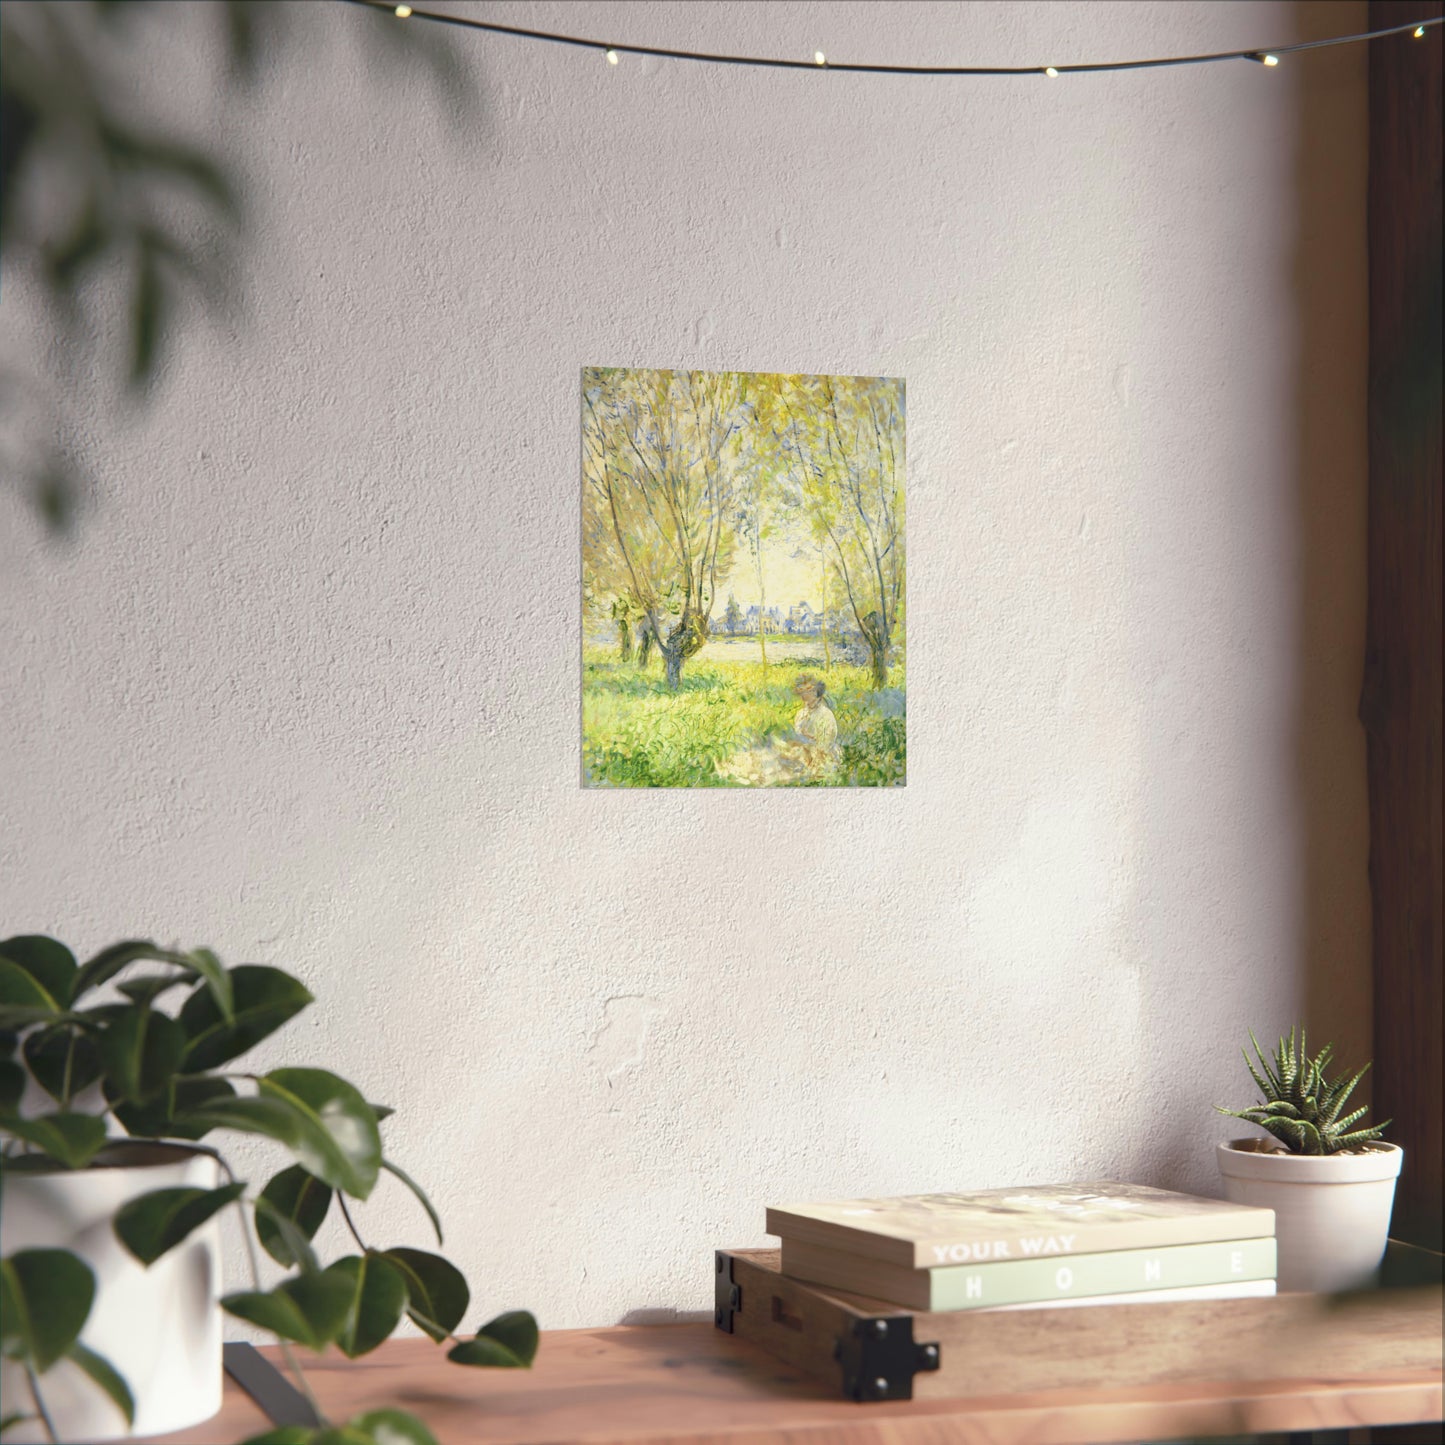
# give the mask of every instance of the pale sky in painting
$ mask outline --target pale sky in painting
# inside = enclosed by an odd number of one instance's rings
[[[783,535],[765,540],[763,577],[767,607],[778,606],[785,615],[790,606],[805,600],[816,609],[821,605],[820,561],[817,552],[810,545],[797,543]],[[729,594],[733,595],[743,610],[760,601],[756,565],[751,551],[740,545],[735,556],[735,565],[726,580],[719,578],[717,601],[711,613],[719,619],[725,611]],[[790,555],[802,545],[804,555],[796,560]]]

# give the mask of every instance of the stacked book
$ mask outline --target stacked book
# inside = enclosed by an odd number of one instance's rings
[[[781,1273],[809,1283],[925,1311],[1027,1308],[1274,1295],[1276,1262],[1274,1211],[1131,1184],[1101,1182],[781,1206],[767,1210],[767,1230],[781,1239]]]

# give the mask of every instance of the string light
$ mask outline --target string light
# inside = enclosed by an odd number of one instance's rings
[[[606,52],[606,58],[609,64],[616,66],[619,62],[619,57],[616,49],[608,49]]]
[[[811,61],[691,51],[643,45],[611,45],[593,39],[513,26],[456,15],[417,9],[409,5],[392,6],[389,0],[342,0],[350,4],[477,31],[604,52],[611,64],[618,53],[719,65],[779,69],[825,69],[831,72],[848,73],[948,76],[1015,76],[1044,74],[1051,78],[1067,74],[1137,70],[1244,60],[1274,67],[1282,56],[1308,50],[1365,42],[1405,33],[1421,39],[1427,31],[1445,23],[1445,16],[1381,29],[1274,47],[1147,59],[1052,66],[916,66],[826,61],[819,50]]]

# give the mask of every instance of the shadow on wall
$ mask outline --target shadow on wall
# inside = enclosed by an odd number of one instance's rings
[[[1296,162],[1297,222],[1293,279],[1297,333],[1296,378],[1294,424],[1300,587],[1297,609],[1297,680],[1293,758],[1303,861],[1301,999],[1316,1047],[1334,1039],[1340,1065],[1358,1067],[1371,1053],[1372,1005],[1366,741],[1357,713],[1366,635],[1368,298],[1366,184],[1368,164],[1367,48],[1360,45],[1325,53],[1322,64],[1302,66]],[[1362,3],[1297,6],[1299,41],[1369,28],[1368,5]],[[1360,1085],[1361,1103],[1369,1102],[1370,1075]]]
[[[1298,590],[1280,601],[1294,611],[1294,653],[1290,660],[1293,695],[1289,726],[1259,735],[1283,775],[1279,793],[1294,803],[1289,855],[1298,865],[1278,869],[1280,926],[1285,951],[1269,957],[1256,939],[1220,937],[1216,959],[1222,987],[1241,994],[1240,979],[1258,979],[1248,997],[1219,996],[1198,1026],[1207,1033],[1201,1056],[1232,1056],[1238,1068],[1231,1099],[1249,1086],[1238,1050],[1253,1027],[1266,1049],[1293,1017],[1254,1017],[1260,996],[1294,1003],[1316,1049],[1333,1039],[1339,1064],[1357,1066],[1369,1057],[1371,1042],[1370,913],[1365,735],[1356,715],[1365,644],[1367,476],[1366,421],[1368,334],[1366,211],[1368,124],[1365,47],[1354,46],[1311,53],[1290,62],[1295,97],[1294,242],[1290,271],[1294,350],[1278,357],[1278,369],[1293,378],[1293,403],[1279,414],[1279,466],[1294,468],[1285,524],[1293,530],[1280,552]],[[1212,1137],[1209,1105],[1222,1099],[1200,1100],[1200,1115],[1147,1160],[1148,1177],[1161,1187],[1218,1189],[1206,1139]],[[1368,6],[1351,2],[1293,6],[1297,42],[1365,30]],[[1180,1004],[1170,980],[1150,979],[1143,1014],[1151,1025],[1177,1017]],[[1145,762],[1145,787],[1166,778],[1174,760],[1157,752]],[[1240,832],[1240,857],[1268,843]],[[1238,1019],[1238,1036],[1220,1036],[1226,1021]],[[1242,624],[1245,647],[1253,618]],[[1225,881],[1222,914],[1230,908]]]

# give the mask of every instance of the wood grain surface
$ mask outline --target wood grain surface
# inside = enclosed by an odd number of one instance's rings
[[[618,1445],[622,1442],[763,1445],[1074,1445],[1103,1441],[1203,1438],[1209,1435],[1331,1429],[1441,1418],[1441,1369],[1395,1371],[1364,1378],[1318,1376],[1286,1382],[1165,1384],[1133,1389],[1085,1389],[864,1405],[825,1398],[816,1379],[709,1325],[670,1325],[545,1332],[535,1368],[527,1372],[468,1370],[447,1363],[442,1352],[425,1340],[392,1341],[358,1362],[327,1355],[307,1371],[322,1408],[338,1419],[385,1404],[409,1409],[426,1420],[442,1445],[537,1445],[541,1442]],[[260,1412],[228,1381],[225,1406],[218,1417],[193,1430],[164,1437],[165,1445],[221,1445],[265,1428]]]
[[[939,1344],[940,1369],[913,1377],[914,1398],[939,1399],[1092,1388],[1129,1389],[1188,1380],[1277,1383],[1284,1376],[1311,1380],[1320,1360],[1347,1362],[1355,1376],[1400,1369],[1433,1370],[1438,1381],[1442,1355],[1442,1287],[1366,1292],[1339,1302],[1314,1294],[1283,1294],[1272,1298],[1112,1305],[1063,1310],[984,1312],[914,1312],[893,1304],[809,1285],[778,1273],[778,1251],[733,1252],[731,1277],[741,1288],[741,1310],[732,1318],[735,1332],[839,1391],[842,1375],[834,1353],[836,1342],[852,1333],[855,1322],[872,1316],[911,1317],[915,1342]]]

